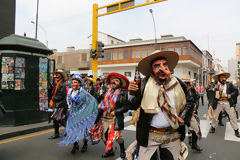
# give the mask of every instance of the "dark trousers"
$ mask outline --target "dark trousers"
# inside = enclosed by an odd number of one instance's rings
[[[59,135],[59,122],[57,120],[53,120],[54,129],[55,131],[55,135]]]
[[[200,98],[203,106],[204,104],[204,96],[202,96],[204,95],[200,96]]]

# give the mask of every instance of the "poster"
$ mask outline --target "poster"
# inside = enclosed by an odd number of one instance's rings
[[[15,63],[15,67],[25,67],[25,58],[17,57],[16,58]]]
[[[4,89],[14,89],[18,90],[25,89],[24,83],[25,75],[25,58],[19,57],[2,57],[2,77],[1,81],[2,83],[1,88]]]
[[[46,58],[39,58],[39,102],[40,110],[42,111],[46,111],[48,108],[48,96],[47,83],[47,79],[48,73],[47,75],[48,67],[48,59]]]
[[[40,110],[43,111],[45,111],[48,107],[48,99],[46,98],[40,98],[39,101]]]
[[[20,79],[15,79],[15,90],[18,90],[25,89],[24,82],[24,80]]]
[[[24,68],[15,68],[15,78],[24,79],[25,77],[25,73]]]

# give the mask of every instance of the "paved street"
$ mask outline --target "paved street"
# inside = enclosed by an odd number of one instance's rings
[[[58,140],[49,140],[48,137],[52,134],[52,130],[44,130],[46,131],[38,132],[33,134],[27,135],[20,137],[16,137],[12,139],[6,139],[0,142],[0,160],[67,160],[75,160],[79,159],[84,160],[97,160],[102,159],[101,156],[104,151],[104,145],[102,142],[97,145],[89,145],[88,151],[82,154],[80,151],[73,155],[70,154],[71,149],[72,145],[65,147],[60,147],[56,144],[60,141]],[[206,120],[205,115],[207,108],[206,102],[204,107],[200,105],[200,111],[199,113],[201,121],[201,126],[203,137],[199,144],[204,150],[201,154],[193,151],[189,148],[189,153],[188,160],[238,160],[240,156],[240,152],[238,150],[240,146],[240,139],[235,138],[234,133],[226,117],[223,121],[224,121],[225,127],[218,126],[214,135],[208,133],[210,128],[209,121]],[[130,117],[126,115],[125,122],[125,130],[123,133],[125,140],[126,148],[133,141],[135,140],[135,128],[129,125]],[[115,157],[108,158],[108,160],[114,160],[119,159],[119,148],[118,144],[115,144],[115,148],[117,148]],[[185,141],[187,144],[187,136]],[[82,142],[79,144],[82,145]]]

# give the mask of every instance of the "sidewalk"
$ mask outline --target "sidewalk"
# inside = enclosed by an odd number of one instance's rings
[[[49,125],[48,121],[44,121],[46,122],[37,123],[26,125],[11,127],[0,126],[0,140],[6,139],[14,137],[28,134],[44,130],[48,129],[53,128],[53,124],[51,122]]]

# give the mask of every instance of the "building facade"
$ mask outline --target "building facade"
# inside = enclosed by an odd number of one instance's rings
[[[155,40],[143,40],[139,39],[131,40],[128,42],[110,45],[105,46],[104,58],[100,59],[98,63],[99,75],[106,75],[112,72],[117,72],[122,74],[126,76],[131,80],[133,80],[138,63],[141,59],[151,54],[155,50],[165,50],[174,51],[179,54],[179,62],[177,66],[174,71],[174,75],[180,77],[184,74],[188,74],[192,78],[198,79],[199,77],[198,71],[202,66],[202,61],[203,55],[201,50],[190,40],[188,40],[184,37],[174,37],[171,35],[166,35],[168,36],[163,36],[159,39],[157,39],[157,43],[155,43]]]
[[[236,78],[237,72],[236,74],[237,71],[236,66],[237,68],[236,59],[234,58],[232,58],[228,60],[228,71],[231,75],[229,79],[232,80],[234,80],[235,82]]]
[[[236,62],[237,68],[236,66],[237,70],[237,72],[236,70],[237,74],[237,80],[240,81],[240,43],[237,43],[236,46]]]
[[[0,23],[1,21],[0,30],[0,39],[4,37],[8,36],[15,33],[15,16],[16,4],[16,0],[1,0],[0,3]]]
[[[212,79],[212,75],[215,73],[213,63],[213,58],[211,54],[206,50],[201,51],[203,52],[202,67],[200,68],[199,69],[198,73],[202,75],[200,79],[199,79],[205,87],[209,85],[207,84],[210,84]]]
[[[110,45],[122,43],[126,42],[122,40],[108,34],[102,32],[98,32],[98,41],[100,41],[106,45]],[[92,35],[88,37],[89,42],[89,46],[91,49],[92,43]]]
[[[80,73],[84,75],[88,75],[90,70],[91,70],[91,62],[90,53],[89,49],[85,49],[75,50],[75,48],[73,47],[68,47],[66,52],[57,52],[55,51],[53,55],[49,56],[50,59],[54,59],[55,61],[55,68],[58,69],[63,69],[72,73]]]

